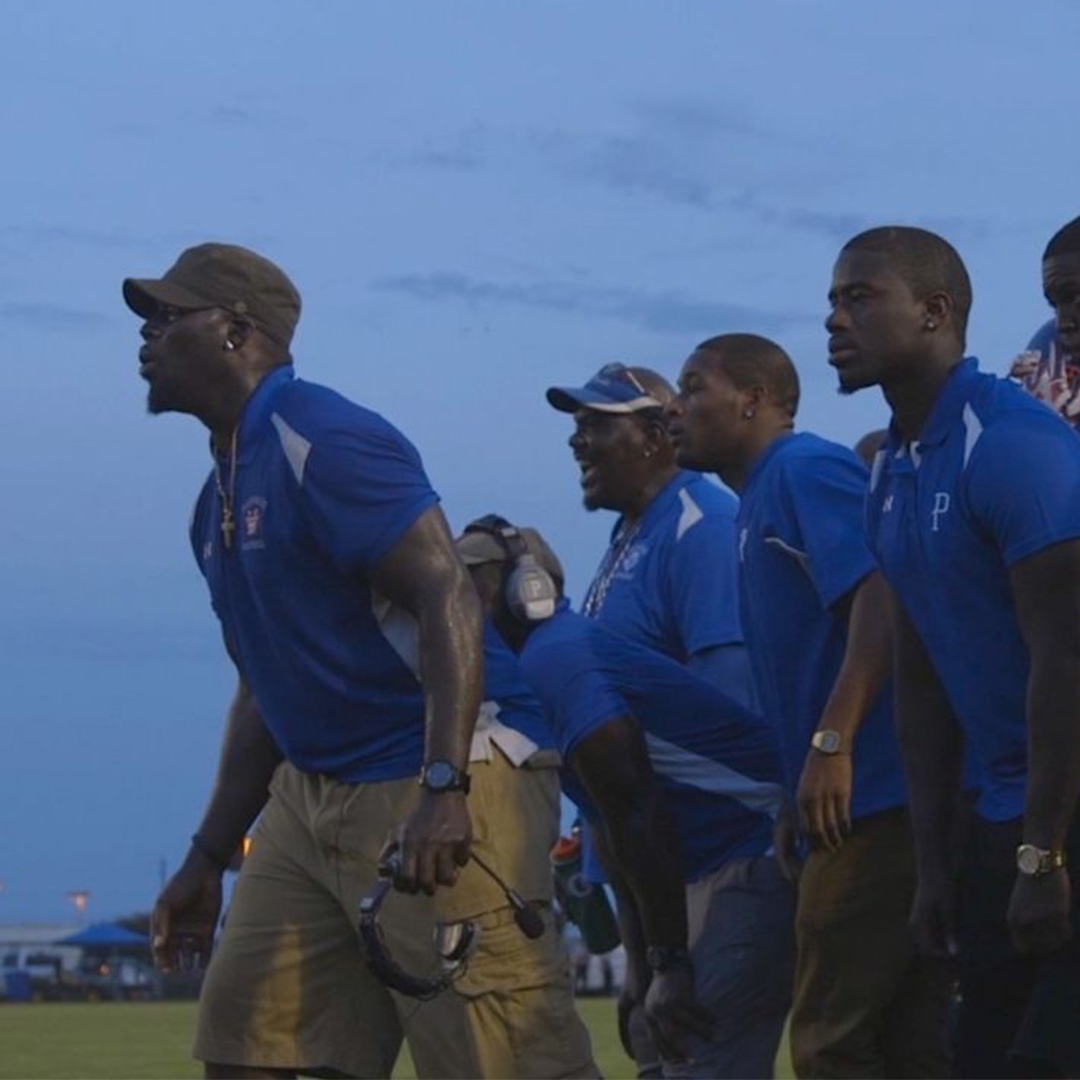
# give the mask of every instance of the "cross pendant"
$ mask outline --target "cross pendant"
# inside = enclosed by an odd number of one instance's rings
[[[223,542],[226,549],[231,549],[233,535],[235,528],[235,524],[233,520],[231,511],[227,509],[223,513],[220,527],[223,538]]]

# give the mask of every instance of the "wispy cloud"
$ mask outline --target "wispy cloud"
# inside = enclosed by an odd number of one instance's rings
[[[566,178],[600,185],[618,193],[654,196],[671,203],[707,210],[717,207],[719,194],[713,179],[693,162],[673,160],[674,156],[649,139],[631,135],[585,138],[564,133],[548,132],[533,135],[533,146],[543,159]]]
[[[9,244],[27,250],[49,246],[74,247],[98,251],[127,251],[145,253],[160,259],[160,252],[167,252],[166,258],[188,246],[204,242],[208,237],[199,229],[176,229],[165,232],[149,232],[139,235],[114,229],[93,229],[62,224],[10,224],[0,224],[0,245]],[[255,248],[272,248],[279,238],[272,234],[247,232],[237,241]],[[233,238],[213,236],[208,239],[229,241]],[[147,272],[163,270],[164,266],[150,267]]]
[[[755,138],[772,138],[771,133],[766,125],[747,111],[741,111],[732,106],[688,98],[641,98],[630,105],[630,113],[638,118],[644,128],[693,136],[707,136],[728,135]]]
[[[772,228],[820,236],[839,243],[883,220],[869,203],[849,208],[836,205],[834,165],[828,149],[799,134],[777,130],[748,106],[689,98],[638,99],[627,104],[619,128],[604,132],[551,129],[511,132],[474,124],[443,140],[394,158],[393,165],[468,173],[486,169],[543,169],[556,181],[595,187],[623,197],[638,198],[715,216],[724,215]],[[988,220],[955,216],[917,222],[961,243],[984,239],[994,228]],[[848,163],[849,172],[859,165]]]
[[[814,320],[812,316],[789,311],[764,309],[733,303],[704,300],[675,291],[656,291],[608,286],[587,286],[580,282],[546,281],[503,283],[477,279],[457,272],[435,272],[386,277],[375,280],[371,286],[380,291],[401,294],[423,302],[458,301],[474,306],[511,304],[530,308],[627,322],[659,334],[684,334],[707,333],[724,326],[750,325],[777,332],[794,324]]]
[[[183,119],[190,119],[202,124],[208,124],[237,131],[257,129],[273,130],[306,131],[308,127],[301,116],[283,111],[272,111],[260,106],[251,106],[233,103],[220,103],[208,108],[195,110],[186,115]]]
[[[28,327],[37,330],[47,330],[65,332],[76,332],[98,327],[108,322],[107,318],[100,313],[45,303],[22,303],[21,302],[0,302],[0,321]]]
[[[251,109],[227,104],[220,104],[211,108],[208,112],[208,116],[211,121],[222,126],[233,127],[247,127],[261,124],[264,118]]]
[[[937,233],[954,243],[961,245],[983,240],[991,236],[1009,233],[1029,233],[1032,227],[1030,222],[1023,222],[1015,218],[993,221],[987,217],[931,216],[914,220],[911,224]]]
[[[413,152],[396,159],[396,164],[460,172],[474,172],[489,162],[492,145],[491,131],[483,125],[475,124],[459,132],[443,143],[431,143]]]
[[[134,249],[152,246],[146,240],[115,229],[108,230],[94,229],[58,224],[0,224],[0,242],[8,241],[35,246],[45,244],[68,244],[99,249]]]
[[[505,167],[539,166],[559,180],[602,188],[622,196],[638,197],[706,213],[735,213],[763,223],[840,238],[869,224],[857,215],[804,204],[812,184],[806,167],[779,173],[756,163],[776,160],[776,147],[783,137],[785,155],[793,153],[792,140],[773,131],[749,111],[692,99],[641,99],[628,105],[622,131],[603,133],[542,129],[521,134],[495,130],[475,124],[440,142],[393,159],[397,166],[462,172]],[[788,206],[783,198],[788,191],[798,199]]]
[[[730,201],[731,207],[746,212],[762,223],[824,236],[838,242],[843,242],[860,231],[872,227],[873,221],[867,216],[853,212],[836,211],[804,206],[790,206],[766,203],[752,196],[741,196]]]

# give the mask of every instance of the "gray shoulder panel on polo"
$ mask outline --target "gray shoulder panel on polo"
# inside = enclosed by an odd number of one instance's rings
[[[288,424],[276,411],[271,415],[271,420],[277,432],[283,450],[298,484],[302,485],[304,472],[312,444],[292,428]]]

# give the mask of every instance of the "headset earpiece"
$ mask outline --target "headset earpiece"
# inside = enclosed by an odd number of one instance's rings
[[[558,598],[558,590],[550,574],[539,565],[532,553],[526,553],[516,558],[514,566],[505,586],[505,593],[508,606],[516,618],[527,622],[544,621],[554,614]]]
[[[525,622],[536,622],[546,620],[554,615],[559,597],[559,589],[549,572],[540,565],[518,528],[499,515],[488,514],[469,525],[465,530],[486,532],[498,540],[512,560],[512,568],[503,591],[508,607],[515,618]]]
[[[480,931],[473,921],[464,921],[447,924],[438,924],[435,937],[436,949],[444,964],[458,966],[464,964],[471,956],[479,943]]]
[[[366,950],[368,963],[376,976],[384,985],[403,994],[422,1000],[431,1000],[453,983],[464,971],[469,958],[477,947],[481,930],[473,921],[437,925],[434,942],[444,971],[430,978],[410,974],[393,959],[378,922],[379,910],[393,886],[393,879],[400,870],[400,854],[394,850],[379,866],[380,879],[359,904],[358,931]],[[523,934],[532,940],[544,934],[545,926],[542,914],[503,881],[501,877],[472,851],[470,858],[501,887],[514,913],[514,920]]]
[[[457,979],[478,942],[479,930],[473,922],[438,925],[435,942],[443,969],[440,974],[428,977],[410,974],[392,958],[378,921],[379,911],[393,885],[395,853],[379,871],[385,874],[369,894],[362,899],[359,906],[358,930],[366,950],[368,963],[377,977],[384,985],[405,995],[426,1001],[433,999]]]

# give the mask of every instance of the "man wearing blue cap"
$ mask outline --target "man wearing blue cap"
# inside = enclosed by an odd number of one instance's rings
[[[662,411],[674,392],[667,380],[651,369],[614,362],[604,366],[582,387],[550,387],[546,399],[556,410],[573,414],[574,430],[568,442],[579,467],[584,506],[588,511],[611,510],[618,514],[607,549],[582,604],[582,613],[621,635],[671,657],[742,704],[753,707],[756,699],[737,609],[735,570],[735,498],[698,473],[678,468]],[[586,834],[585,872],[596,883],[603,879]],[[625,1015],[641,1002],[632,978],[624,988],[622,1003]],[[634,1054],[643,1068],[656,1064],[655,1052],[641,1039]]]
[[[546,396],[555,409],[573,414],[574,430],[568,442],[578,465],[584,505],[589,510],[607,509],[618,513],[610,543],[582,604],[582,612],[617,632],[669,656],[746,705],[753,702],[752,681],[738,617],[735,566],[735,499],[699,473],[678,468],[662,411],[675,392],[662,377],[650,369],[611,363],[600,369],[582,388],[550,387]]]

